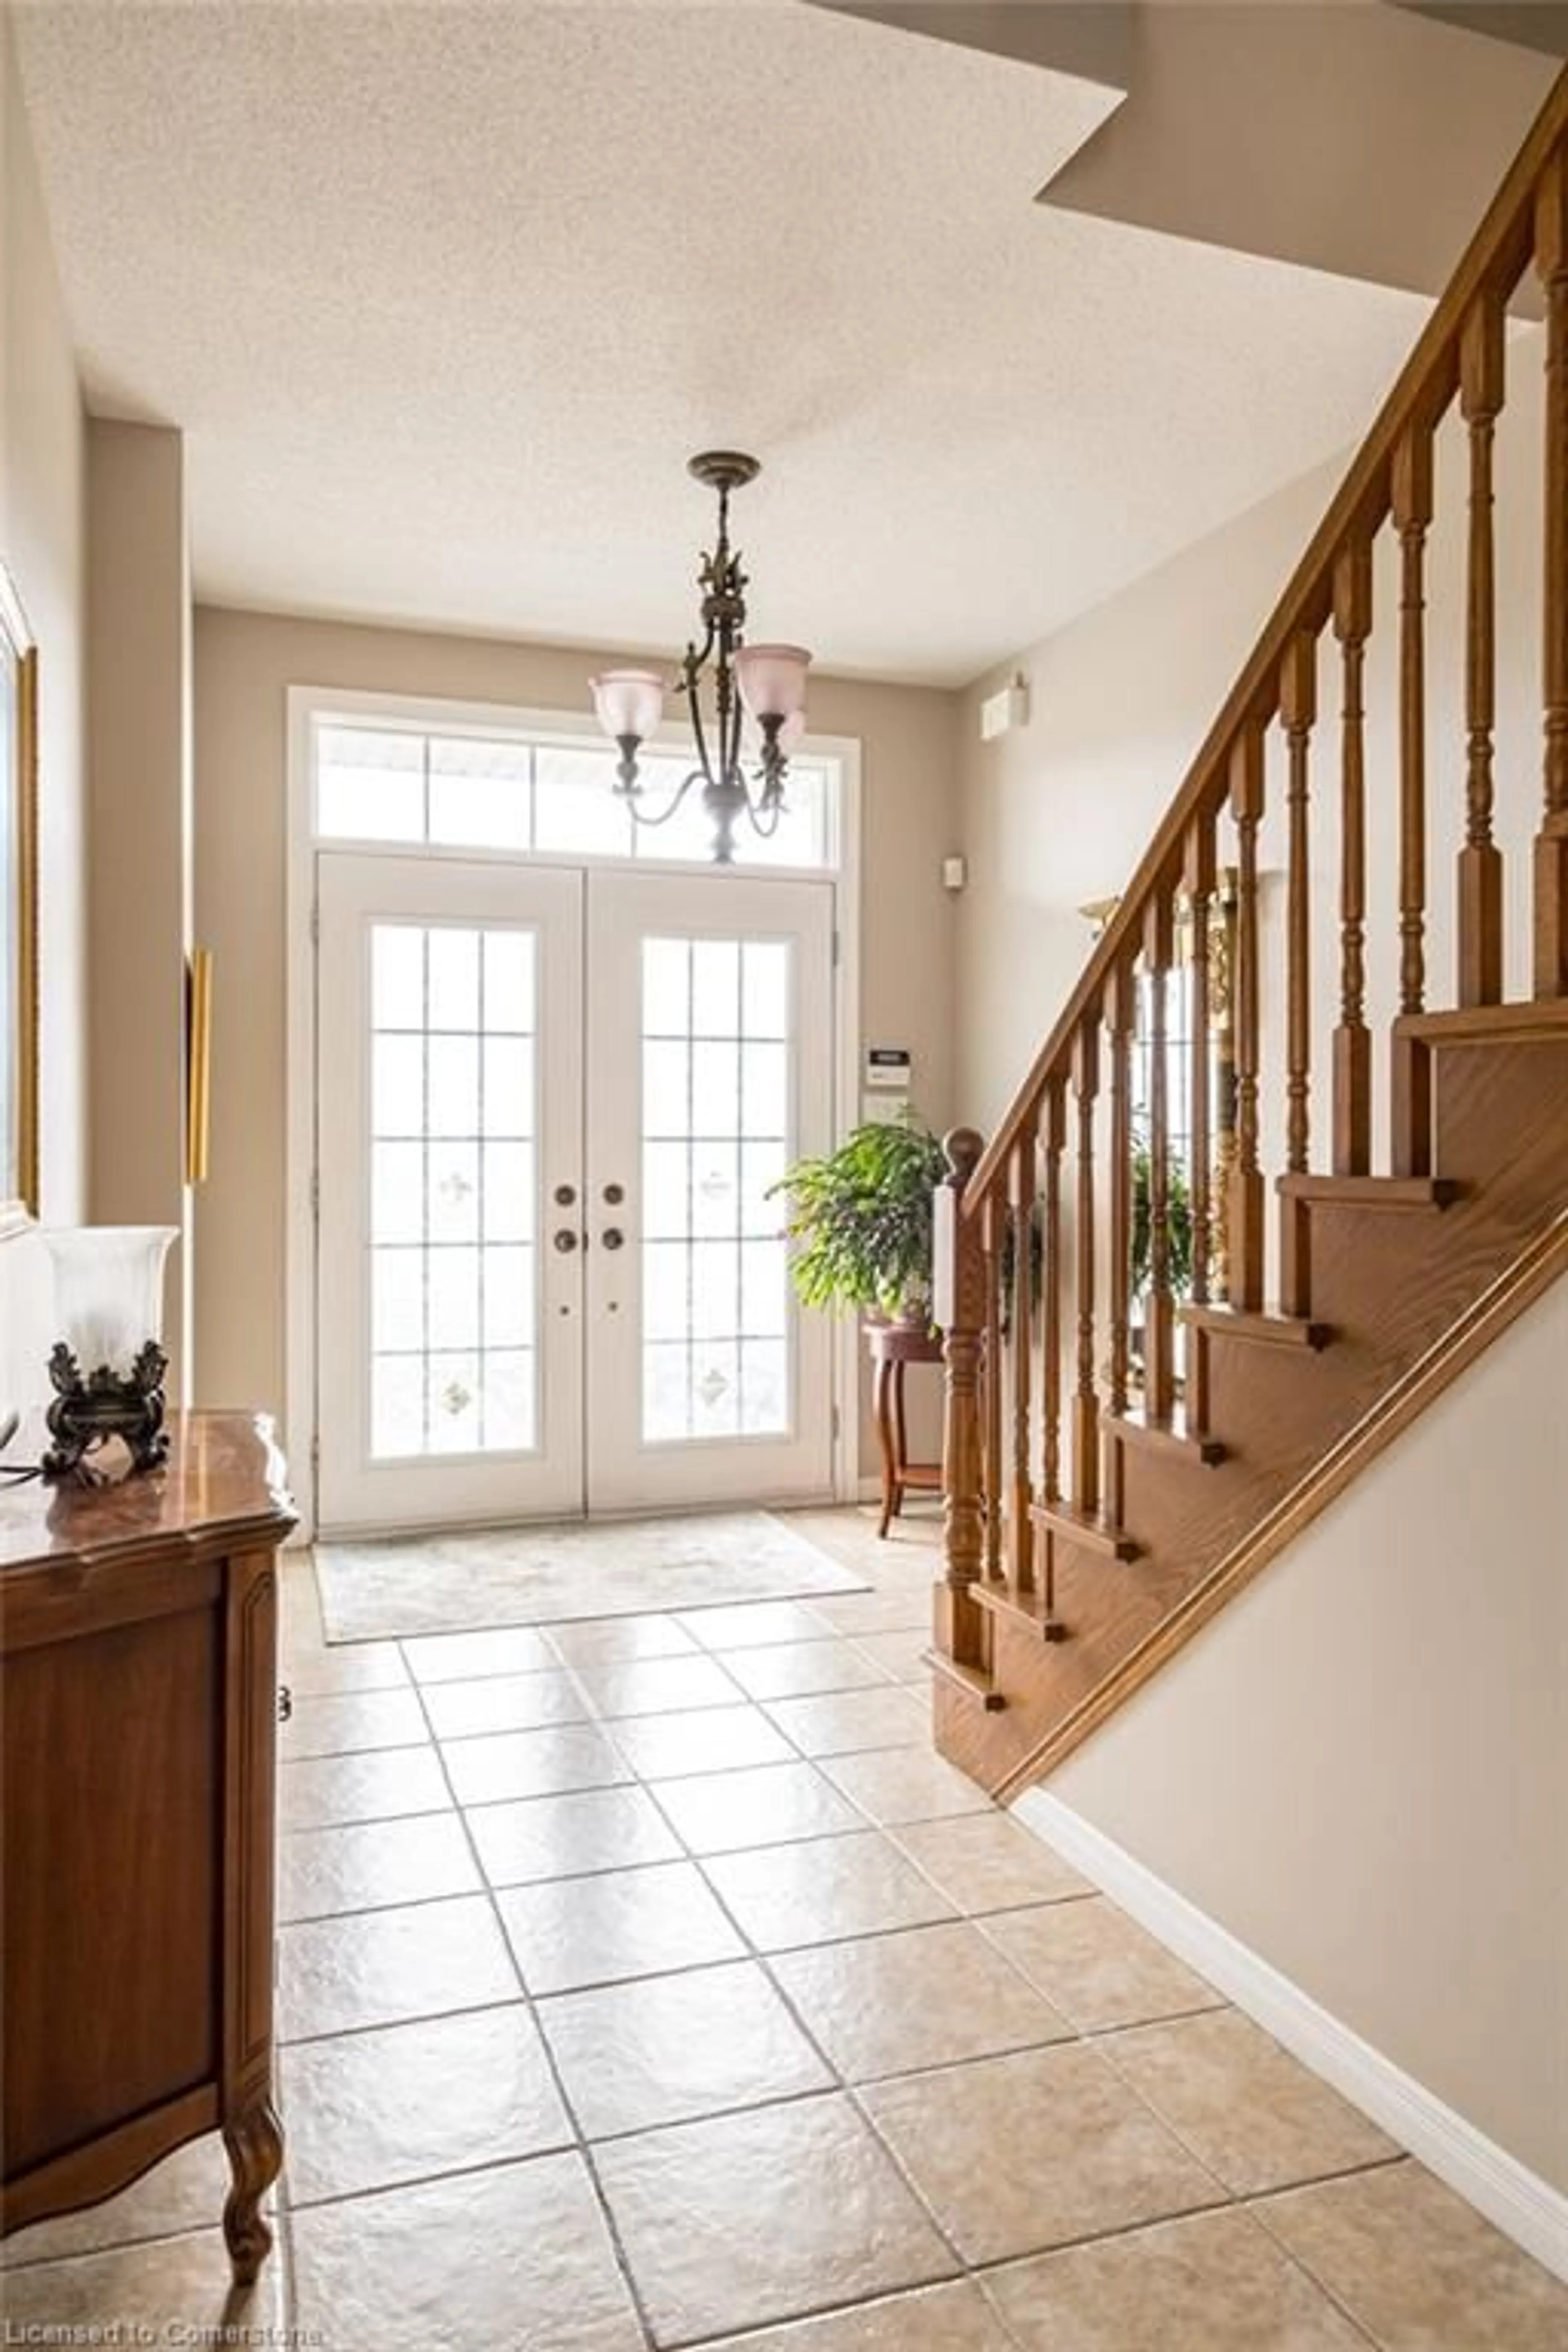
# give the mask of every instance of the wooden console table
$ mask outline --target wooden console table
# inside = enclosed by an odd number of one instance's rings
[[[878,1536],[886,1538],[892,1518],[900,1514],[905,1491],[942,1492],[942,1465],[911,1463],[908,1456],[904,1396],[905,1368],[910,1364],[941,1364],[943,1360],[943,1341],[926,1327],[894,1323],[867,1324],[865,1335],[874,1373],[873,1402],[881,1459],[881,1513]]]
[[[5,1945],[0,1972],[4,2154],[0,2231],[103,2200],[189,2138],[221,2127],[233,2177],[223,2221],[237,2283],[252,2283],[272,2242],[260,2203],[279,2168],[283,2144],[273,2104],[274,1843],[278,1586],[275,1553],[294,1519],[268,1422],[243,1414],[176,1415],[167,1469],[107,1487],[0,1486],[0,1748]]]

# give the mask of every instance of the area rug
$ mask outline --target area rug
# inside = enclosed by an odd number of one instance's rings
[[[316,1546],[314,1557],[326,1639],[335,1643],[848,1592],[867,1589],[866,1581],[763,1511],[628,1522],[475,1531]]]

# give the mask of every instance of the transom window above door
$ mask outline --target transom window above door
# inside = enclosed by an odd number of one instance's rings
[[[320,839],[574,857],[705,862],[710,854],[710,824],[694,790],[665,824],[637,824],[614,789],[615,765],[601,741],[518,729],[436,728],[319,718],[313,722],[314,830]],[[737,836],[735,863],[753,867],[825,868],[836,862],[829,763],[798,752],[790,759],[784,812],[775,833],[763,838],[745,826]],[[639,775],[650,806],[659,809],[693,765],[691,753],[655,744],[639,753]]]

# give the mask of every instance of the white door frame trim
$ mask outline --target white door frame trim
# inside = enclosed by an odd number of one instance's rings
[[[409,726],[498,729],[580,740],[593,731],[584,715],[504,704],[294,684],[287,689],[285,1037],[286,1045],[286,1118],[284,1211],[285,1381],[283,1435],[300,1520],[291,1542],[310,1541],[316,1523],[318,1377],[315,1324],[316,1233],[313,1191],[316,1165],[317,1046],[315,1019],[316,839],[313,822],[311,740],[314,720],[333,716],[400,720]],[[835,971],[834,1126],[840,1137],[858,1119],[862,821],[860,740],[857,738],[810,734],[798,748],[837,766],[835,862],[822,869],[755,868],[774,880],[796,872],[834,885],[837,950]],[[837,1328],[834,1355],[834,1495],[842,1502],[859,1494],[859,1323],[847,1317]],[[333,847],[363,854],[493,858],[500,862],[651,869],[638,861],[434,848],[406,843],[333,841]],[[655,871],[704,874],[711,868],[661,862]],[[678,730],[661,730],[659,740],[681,741]]]

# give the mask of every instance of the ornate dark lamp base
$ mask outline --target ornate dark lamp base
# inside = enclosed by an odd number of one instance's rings
[[[47,1368],[56,1396],[47,1413],[47,1424],[54,1444],[42,1460],[42,1475],[48,1480],[97,1484],[100,1476],[85,1457],[119,1436],[130,1451],[133,1471],[145,1472],[161,1466],[168,1457],[169,1439],[163,1428],[165,1406],[163,1384],[169,1360],[156,1341],[147,1340],[126,1376],[121,1378],[101,1364],[84,1380],[76,1357],[65,1341],[56,1343]]]

